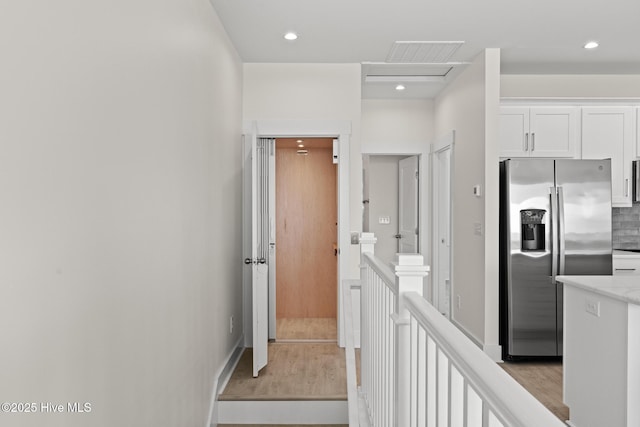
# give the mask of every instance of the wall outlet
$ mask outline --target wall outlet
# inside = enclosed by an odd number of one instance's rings
[[[356,245],[360,244],[359,243],[359,233],[357,232],[353,232],[353,230],[350,234],[350,238],[351,244]]]
[[[591,314],[592,314],[597,317],[600,317],[600,302],[598,301],[592,300],[590,299],[586,299],[585,306],[586,311]]]
[[[388,216],[383,216],[379,217],[379,224],[390,224],[390,217]]]
[[[229,333],[231,334],[233,333],[234,325],[234,320],[233,316],[230,316],[229,321]]]

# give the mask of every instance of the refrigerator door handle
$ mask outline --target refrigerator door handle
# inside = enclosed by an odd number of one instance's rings
[[[564,207],[563,188],[558,186],[558,216],[558,235],[559,257],[559,273],[557,274],[564,275],[565,273],[565,241],[564,230],[565,226],[564,215]]]
[[[550,244],[552,265],[551,268],[551,282],[554,286],[556,283],[556,276],[558,273],[558,257],[557,253],[558,247],[558,225],[557,216],[558,200],[556,187],[550,187],[550,216],[551,240]]]

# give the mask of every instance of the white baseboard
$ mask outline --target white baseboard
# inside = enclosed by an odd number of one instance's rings
[[[233,372],[239,361],[244,349],[242,345],[244,338],[243,334],[236,343],[232,351],[226,358],[225,362],[219,370],[213,382],[211,396],[209,415],[207,422],[206,427],[216,427],[218,423],[218,416],[219,411],[218,406],[218,396],[225,388]]]
[[[348,404],[346,400],[326,400],[322,401],[218,401],[218,423],[224,424],[348,424]]]
[[[501,363],[502,361],[502,349],[500,345],[484,345],[483,350],[494,362]]]

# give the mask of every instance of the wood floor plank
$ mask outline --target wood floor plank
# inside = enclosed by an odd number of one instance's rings
[[[563,388],[563,377],[562,362],[556,361],[519,361],[517,362],[505,362],[499,365],[507,372],[530,393],[561,420],[565,421],[569,419],[569,408],[563,402],[562,390]]]
[[[219,400],[346,400],[346,371],[344,349],[339,348],[336,343],[269,343],[269,358],[267,366],[261,370],[258,378],[252,378],[252,354],[251,349],[246,349],[242,356],[223,393],[219,396]]]
[[[218,424],[218,427],[348,427],[348,425],[332,424],[328,425],[323,423],[322,425],[318,424],[313,425],[307,424],[302,425],[298,424],[293,425],[291,424],[282,425],[266,424]]]
[[[336,318],[283,318],[276,321],[276,341],[299,340],[312,340],[337,341],[337,325]]]

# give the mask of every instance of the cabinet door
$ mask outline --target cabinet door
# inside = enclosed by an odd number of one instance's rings
[[[578,124],[578,115],[579,109],[575,107],[543,107],[530,109],[530,152],[532,157],[553,157],[572,158],[576,157],[576,153]]]
[[[499,125],[499,157],[529,157],[528,139],[529,127],[529,108],[515,107],[501,107],[501,111]]]
[[[633,274],[635,275],[640,274],[640,256],[637,257],[633,256],[621,256],[613,255],[612,259],[613,263],[613,275],[629,275]]]
[[[582,112],[582,159],[596,159],[611,158],[612,188],[612,198],[613,206],[622,207],[631,207],[631,161],[634,157],[633,107],[583,107]]]

